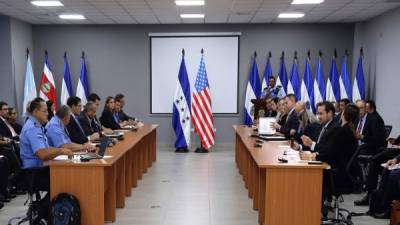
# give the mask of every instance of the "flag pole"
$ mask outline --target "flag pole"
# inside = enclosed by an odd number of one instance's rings
[[[26,51],[27,58],[29,58],[29,48],[27,48]]]
[[[201,140],[200,141],[200,147],[199,147],[195,149],[195,153],[207,153],[210,152],[206,149],[204,147]],[[200,52],[201,52],[202,58],[204,54],[204,49],[202,48]]]

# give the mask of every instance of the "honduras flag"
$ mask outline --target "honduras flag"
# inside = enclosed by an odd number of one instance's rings
[[[310,52],[306,60],[305,66],[305,70],[302,83],[301,84],[301,101],[305,102],[307,106],[307,109],[312,109],[314,113],[315,112],[314,101],[314,97],[313,82],[310,65]]]
[[[27,50],[27,58],[26,73],[24,87],[24,94],[22,112],[23,114],[21,115],[25,115],[28,102],[32,100],[37,97],[37,91],[35,83],[33,71],[29,53],[29,50]]]
[[[178,76],[174,98],[173,107],[172,125],[176,135],[175,148],[178,150],[186,150],[190,144],[190,139],[191,119],[190,117],[191,113],[190,109],[191,103],[191,96],[190,85],[186,68],[184,59],[184,55],[182,55],[182,58]]]
[[[270,51],[269,54],[266,65],[262,82],[261,90],[262,94],[262,97],[264,97],[266,93],[265,92],[265,88],[267,88],[269,84],[269,78],[273,76],[272,71],[271,61],[270,61],[272,56]]]
[[[284,52],[282,52],[282,55],[280,59],[280,67],[278,77],[276,84],[276,87],[283,87],[283,94],[286,95],[287,93],[287,89],[288,81],[286,67],[284,59]]]
[[[347,51],[344,57],[343,56],[341,71],[341,75],[339,79],[340,89],[340,95],[342,99],[345,98],[350,99],[348,100],[352,101],[352,89],[349,77],[347,63],[347,57],[348,59]]]
[[[363,68],[363,51],[361,48],[360,53],[360,55],[356,71],[356,75],[354,79],[353,88],[353,102],[355,102],[358,100],[365,100],[365,84]]]
[[[340,89],[339,84],[338,73],[336,65],[336,56],[337,58],[336,49],[333,58],[331,64],[329,77],[327,82],[326,95],[326,100],[332,102],[338,102],[340,99]]]
[[[291,71],[290,82],[291,80],[292,90],[294,92],[292,92],[296,97],[297,100],[301,99],[301,94],[300,83],[297,66],[297,53],[295,53],[295,57],[293,63]],[[288,86],[288,94],[290,94],[291,93],[289,89],[289,84]]]
[[[249,126],[253,125],[254,115],[253,104],[251,103],[251,99],[259,99],[261,94],[261,90],[260,89],[261,85],[260,83],[258,70],[256,62],[256,56],[254,56],[252,68],[250,73],[246,91],[245,106],[244,119],[244,123]]]
[[[73,91],[72,86],[71,79],[68,62],[66,51],[64,54],[64,72],[62,84],[61,95],[61,104],[66,106],[68,98],[71,96],[73,96]]]
[[[314,106],[316,107],[316,103],[317,104],[324,101],[326,96],[326,88],[324,79],[323,66],[321,61],[321,57],[322,53],[320,51],[320,53],[316,69],[314,84],[314,102],[315,102]]]
[[[84,51],[83,53],[82,51],[81,68],[80,76],[79,78],[77,87],[76,96],[80,98],[83,106],[84,105],[85,105],[87,101],[87,99],[89,95],[89,86],[87,76],[87,71],[85,61]]]

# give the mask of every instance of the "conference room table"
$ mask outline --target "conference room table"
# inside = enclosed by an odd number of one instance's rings
[[[235,149],[235,160],[240,173],[243,177],[245,186],[248,190],[248,195],[253,201],[253,209],[259,211],[258,216],[259,224],[268,225],[317,225],[321,224],[321,208],[323,171],[328,165],[324,163],[320,165],[309,165],[307,162],[290,160],[288,163],[279,163],[278,158],[283,155],[284,151],[290,149],[290,145],[289,141],[264,141],[261,147],[255,147],[256,142],[256,138],[249,136],[255,132],[249,127],[242,125],[233,125],[236,134]]]
[[[75,160],[50,161],[48,164],[50,168],[50,189],[51,199],[60,193],[68,193],[77,197],[80,204],[82,225],[97,225],[104,224],[105,221],[116,222],[116,208],[124,208],[125,204],[125,197],[132,195],[132,188],[137,186],[138,180],[142,179],[143,175],[156,159],[156,129],[158,125],[145,124],[144,126],[135,131],[124,132],[124,140],[119,141],[112,147],[107,147],[105,155],[103,159],[90,160],[89,162],[82,162]]]

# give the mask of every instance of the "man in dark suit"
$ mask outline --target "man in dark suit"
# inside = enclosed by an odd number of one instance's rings
[[[83,144],[86,143],[91,140],[98,139],[99,137],[98,133],[95,133],[90,135],[86,135],[78,119],[79,114],[80,116],[82,106],[81,104],[81,100],[80,98],[75,96],[70,96],[67,101],[67,105],[71,108],[71,112],[70,121],[67,126],[68,133],[70,138],[73,143]]]
[[[332,144],[332,137],[334,133],[333,131],[338,127],[338,124],[334,121],[335,109],[334,105],[329,102],[322,102],[317,104],[317,115],[322,127],[319,133],[317,140],[313,140],[309,137],[304,134],[301,138],[303,145],[295,145],[293,149],[304,150],[309,149],[314,152],[322,153],[327,151],[331,148]]]
[[[290,135],[290,130],[295,129],[293,130],[298,130],[299,123],[296,112],[295,111],[296,98],[294,94],[290,94],[285,97],[285,104],[288,111],[288,112],[285,124],[282,126],[277,123],[273,124],[274,128],[279,132],[283,134],[287,137],[291,136]]]
[[[368,100],[364,103],[366,103],[366,109],[367,113],[368,113],[374,117],[379,123],[385,124],[384,120],[383,119],[377,111],[376,109],[376,105],[374,101],[372,100]]]
[[[371,114],[367,113],[366,108],[366,102],[362,100],[357,100],[356,104],[360,111],[359,119],[358,121],[356,131],[358,141],[359,139],[359,144],[362,144],[364,146],[361,154],[370,155],[374,155],[378,153],[379,148],[386,146],[385,133],[384,123],[382,119],[383,118],[379,118],[376,114]]]
[[[95,104],[95,103],[89,101],[84,107],[84,108],[81,114],[78,118],[79,121],[83,130],[84,131],[86,136],[89,136],[95,133],[97,133],[101,131],[101,127],[96,123],[95,119],[97,108]]]
[[[102,125],[99,119],[98,119],[96,115],[94,115],[94,117],[92,121],[92,125],[97,126],[98,126],[101,131],[105,133],[111,133],[113,132],[112,129],[107,128]],[[91,93],[88,98],[88,102],[89,101],[94,103],[96,107],[96,110],[97,112],[100,106],[100,103],[101,99],[96,93]]]
[[[15,140],[19,140],[19,136],[17,132],[14,129],[11,124],[7,121],[8,111],[9,108],[7,103],[5,102],[0,102],[0,134],[2,137],[6,137]]]
[[[350,103],[349,99],[345,98],[344,98],[339,101],[339,107],[337,108],[340,110],[335,113],[334,121],[335,119],[336,123],[340,125],[341,123],[341,117],[344,110],[346,106]]]
[[[121,122],[124,121],[135,121],[135,118],[127,115],[123,110],[123,109],[125,105],[125,97],[124,95],[120,93],[115,96],[115,103],[120,107],[118,108],[120,109],[116,110],[118,115],[117,115]]]

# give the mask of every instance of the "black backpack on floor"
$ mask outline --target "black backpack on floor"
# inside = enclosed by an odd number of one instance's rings
[[[78,199],[74,196],[67,193],[60,193],[51,201],[49,217],[49,225],[81,225],[81,220],[80,222],[81,216],[80,207]]]

